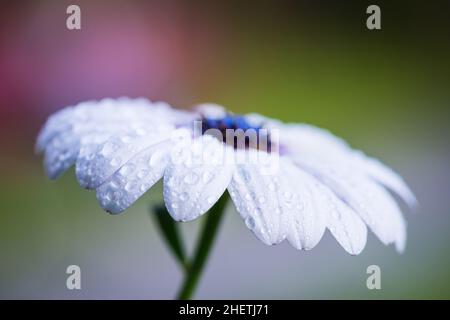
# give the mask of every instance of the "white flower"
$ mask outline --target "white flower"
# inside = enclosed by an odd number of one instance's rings
[[[175,220],[184,221],[193,220],[209,210],[227,189],[238,211],[249,229],[265,244],[276,244],[286,239],[297,249],[311,249],[318,243],[327,228],[347,252],[358,255],[365,246],[368,226],[385,245],[394,243],[398,251],[404,250],[406,238],[406,224],[397,204],[385,187],[397,194],[411,206],[416,205],[415,197],[400,176],[378,161],[350,148],[345,142],[326,131],[306,124],[286,124],[255,114],[240,117],[226,113],[222,107],[210,104],[201,106],[192,112],[176,110],[163,102],[152,103],[145,99],[119,98],[85,102],[63,109],[50,117],[38,137],[37,150],[45,153],[44,162],[47,175],[54,180],[75,163],[77,179],[82,187],[96,190],[97,198],[104,209],[114,214],[124,211],[159,180],[164,177],[164,198],[168,211]],[[265,149],[224,143],[207,133],[205,129],[218,129],[223,132],[229,129],[254,129],[258,133],[268,128],[269,152]],[[193,122],[202,120],[202,134],[194,135]],[[248,161],[253,154],[259,161]]]

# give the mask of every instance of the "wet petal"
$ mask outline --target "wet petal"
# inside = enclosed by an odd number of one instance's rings
[[[301,160],[306,158],[311,160],[330,163],[337,162],[345,162],[350,166],[387,187],[396,193],[411,207],[417,205],[417,201],[413,193],[401,177],[391,169],[376,159],[368,157],[361,151],[352,149],[343,139],[335,136],[327,130],[304,124],[288,124],[277,127],[280,129],[280,139],[282,139],[282,144],[286,145],[291,157]]]
[[[230,181],[234,166],[232,156],[232,152],[222,143],[210,136],[204,135],[193,141],[182,142],[172,149],[170,162],[166,169],[164,176],[164,198],[168,211],[175,220],[180,221],[189,221],[195,219],[210,209],[223,193],[227,187]]]
[[[238,212],[244,220],[248,228],[252,230],[257,237],[266,244],[270,245],[278,243],[286,237],[286,224],[288,221],[286,217],[292,213],[295,208],[297,199],[290,201],[286,201],[285,196],[293,191],[288,183],[286,176],[281,173],[279,159],[278,155],[270,155],[264,152],[253,150],[236,152],[236,168],[231,182],[228,188],[229,192]]]
[[[132,158],[144,150],[151,146],[170,139],[173,128],[171,125],[161,125],[156,127],[146,128],[148,127],[137,125],[115,133],[102,142],[95,141],[94,143],[89,143],[85,140],[76,163],[76,173],[79,184],[85,188],[93,189],[98,187],[106,181],[115,172]]]
[[[44,162],[47,175],[54,180],[75,163],[80,151],[86,145],[90,145],[84,150],[91,150],[94,144],[101,144],[113,136],[121,133],[132,125],[136,126],[149,127],[159,126],[163,123],[175,123],[175,117],[179,121],[186,118],[187,112],[173,110],[166,103],[152,103],[145,99],[136,99],[121,98],[117,99],[105,99],[98,101],[91,101],[83,102],[73,107],[67,107],[50,116],[40,133],[37,140],[36,147],[37,152],[45,152],[45,158]]]
[[[335,195],[355,211],[381,241],[385,244],[395,243],[399,251],[403,250],[406,236],[406,226],[399,208],[389,193],[376,183],[353,168],[341,163],[335,163],[332,165],[326,165],[315,162],[302,161],[297,163],[301,168],[313,175],[336,194]]]
[[[122,166],[107,181],[97,188],[97,198],[102,208],[111,213],[116,214],[122,212],[135,202],[140,197],[157,182],[161,179],[169,161],[171,142],[166,141],[151,146],[139,153]]]

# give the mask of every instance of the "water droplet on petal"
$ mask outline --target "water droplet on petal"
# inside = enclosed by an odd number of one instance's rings
[[[211,172],[207,171],[206,170],[203,174],[202,179],[203,183],[205,183],[205,184],[211,181],[213,177],[213,174]]]
[[[124,176],[124,177],[129,175],[134,169],[133,165],[131,164],[129,165],[124,165],[119,171],[120,175]]]
[[[266,198],[263,196],[262,196],[258,198],[258,202],[261,204],[264,204],[266,202]]]
[[[285,191],[287,192],[284,192],[284,198],[288,201],[290,201],[292,198],[292,193],[288,192],[290,191]]]
[[[137,175],[138,178],[141,179],[148,175],[148,171],[144,169],[143,169],[139,171]]]
[[[257,216],[261,216],[262,215],[262,211],[258,208],[257,207],[254,211],[254,215]]]
[[[144,192],[148,189],[148,185],[146,184],[142,184],[140,187],[140,191],[143,192]]]
[[[174,203],[171,204],[171,206],[173,209],[177,209],[178,208],[178,204],[174,202]]]
[[[184,192],[180,194],[179,199],[182,201],[186,201],[189,197],[188,193],[186,192]]]
[[[191,185],[195,184],[198,180],[198,175],[193,172],[189,172],[184,178],[184,182],[187,184]]]
[[[130,136],[126,135],[124,136],[123,136],[119,139],[124,143],[130,143],[132,139]]]
[[[115,150],[116,152],[117,147],[118,146],[111,142],[107,142],[103,147],[101,151],[101,155],[105,156],[106,157],[110,156]]]
[[[110,202],[112,197],[111,193],[109,192],[107,192],[104,197],[104,199],[108,202]]]
[[[214,203],[215,199],[213,196],[209,196],[207,199],[207,203],[210,205],[212,205]]]
[[[174,177],[169,177],[171,178],[167,179],[167,186],[171,187],[175,186],[176,180]]]
[[[255,228],[255,220],[250,216],[249,216],[245,219],[245,223],[248,228],[252,230]]]
[[[242,179],[246,182],[250,182],[251,178],[250,174],[245,170],[241,170]]]
[[[130,192],[132,189],[133,188],[133,184],[131,182],[127,182],[124,187],[125,191]]]
[[[160,162],[161,158],[159,154],[158,153],[154,153],[156,154],[151,155],[148,161],[148,165],[151,167],[156,167]]]
[[[119,184],[117,182],[113,180],[113,181],[110,182],[110,186],[112,190],[115,190],[119,188]]]
[[[116,157],[112,159],[110,163],[112,167],[113,165],[114,167],[119,165],[121,161],[121,158],[120,157]]]

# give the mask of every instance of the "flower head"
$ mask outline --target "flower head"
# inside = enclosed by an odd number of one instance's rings
[[[191,221],[208,211],[227,189],[246,226],[265,244],[275,244],[287,239],[295,248],[309,250],[317,244],[327,228],[345,250],[352,254],[359,254],[365,246],[368,226],[385,245],[393,243],[400,252],[404,249],[406,238],[406,223],[396,202],[386,188],[400,196],[408,205],[415,205],[416,199],[401,177],[378,161],[350,148],[348,144],[325,130],[304,124],[287,124],[255,114],[241,116],[228,113],[220,106],[211,104],[201,105],[192,112],[177,110],[162,102],[153,103],[145,99],[119,98],[85,102],[61,110],[50,117],[39,135],[36,147],[39,152],[43,152],[45,169],[48,177],[54,180],[70,167],[75,164],[77,180],[83,188],[96,190],[98,200],[103,209],[114,214],[124,211],[163,177],[165,203],[170,214],[176,221]]]

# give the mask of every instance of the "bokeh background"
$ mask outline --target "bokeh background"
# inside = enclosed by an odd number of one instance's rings
[[[196,297],[200,298],[335,299],[450,298],[450,155],[449,145],[450,63],[450,6],[448,1],[413,2],[405,1],[372,1],[382,8],[382,31],[368,31],[365,26],[367,1],[300,1],[284,2],[248,1],[198,2],[176,1],[47,1],[4,2],[0,14],[0,299],[150,298],[169,299],[174,296],[183,276],[160,237],[147,208],[161,200],[161,185],[151,190],[123,215],[111,217],[100,209],[93,194],[79,188],[72,171],[53,183],[44,176],[40,157],[32,151],[36,135],[48,115],[62,107],[89,99],[125,96],[163,100],[183,109],[207,101],[219,103],[238,113],[257,112],[286,121],[306,122],[327,128],[396,169],[405,178],[417,195],[421,206],[412,214],[405,209],[408,223],[408,242],[406,252],[399,256],[392,247],[384,247],[371,233],[365,251],[357,257],[349,256],[328,233],[314,251],[300,252],[285,243],[269,248],[255,238],[230,206]],[[68,31],[65,25],[66,7],[74,3],[81,7],[82,31]],[[67,291],[65,269],[70,264],[80,265],[82,272],[82,290]],[[366,289],[366,267],[372,264],[380,265],[382,273],[382,291]],[[202,219],[181,226],[191,248]]]

